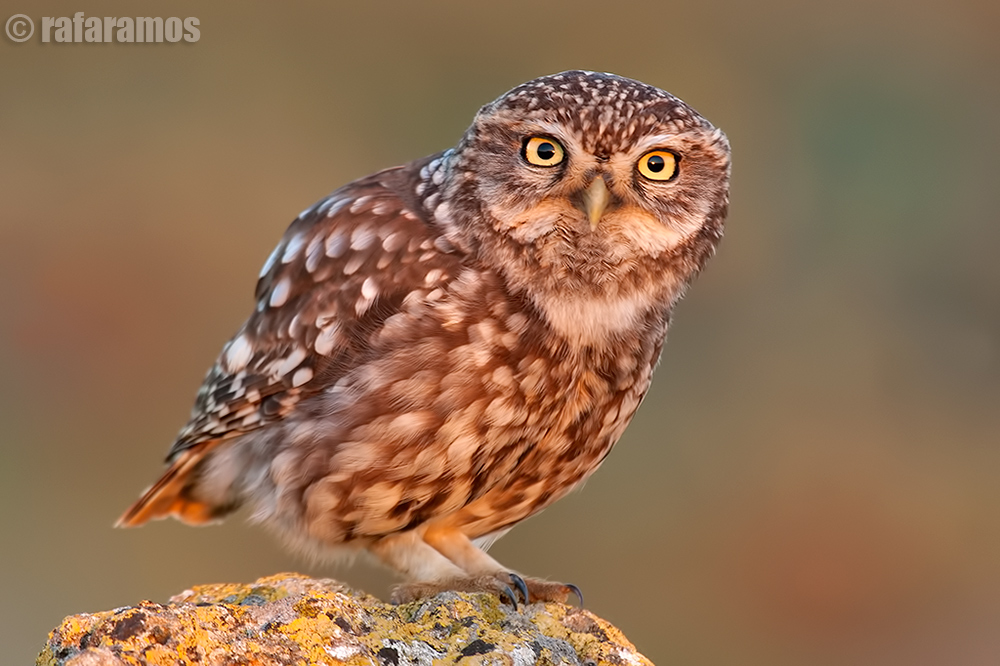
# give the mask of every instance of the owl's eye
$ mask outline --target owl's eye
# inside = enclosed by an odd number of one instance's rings
[[[524,142],[523,151],[523,157],[528,163],[538,166],[548,167],[557,165],[563,161],[565,156],[564,150],[558,142],[551,138],[535,136],[529,138]]]
[[[677,173],[677,157],[674,153],[663,150],[654,150],[642,156],[638,163],[638,169],[641,175],[648,179],[656,181],[668,181],[674,178]]]

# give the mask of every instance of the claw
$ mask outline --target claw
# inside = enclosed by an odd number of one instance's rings
[[[529,605],[530,601],[529,591],[526,583],[522,577],[515,573],[509,572],[508,574],[513,584],[521,594],[525,605]],[[516,603],[515,608],[516,610]]]
[[[584,604],[584,598],[581,590],[575,585],[569,584],[564,585],[578,598],[579,602],[579,607],[582,608]]]
[[[518,610],[518,603],[517,598],[513,590],[508,586],[504,586],[501,591],[501,599],[504,600],[504,599],[509,600],[515,611]]]

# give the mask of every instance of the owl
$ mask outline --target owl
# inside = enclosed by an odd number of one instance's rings
[[[167,472],[123,515],[118,525],[134,526],[169,515],[191,524],[209,524],[246,505],[252,520],[270,526],[288,546],[315,557],[368,553],[404,578],[391,595],[399,603],[449,590],[490,592],[512,601],[566,601],[576,586],[515,574],[487,554],[488,546],[514,526],[565,495],[594,472],[623,433],[651,383],[675,304],[721,240],[728,204],[730,150],[726,136],[680,99],[658,88],[612,74],[570,71],[528,81],[483,107],[454,148],[354,181],[300,213],[259,273],[252,315],[224,347],[197,394],[190,420],[169,450]]]

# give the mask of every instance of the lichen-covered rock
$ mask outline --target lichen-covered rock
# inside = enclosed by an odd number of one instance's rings
[[[364,664],[378,666],[399,666],[441,664],[565,664],[635,666],[650,664],[614,627],[585,610],[557,604],[533,604],[516,610],[490,595],[449,593],[397,607],[329,580],[316,580],[291,573],[261,579],[252,584],[203,585],[176,596],[166,605],[149,602],[105,612],[67,617],[51,634],[35,666],[187,666],[260,666]]]

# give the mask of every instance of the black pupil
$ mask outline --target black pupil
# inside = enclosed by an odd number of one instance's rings
[[[551,143],[546,141],[538,144],[536,152],[539,158],[545,161],[547,161],[554,158],[556,154],[556,147]]]
[[[666,163],[663,157],[658,155],[654,155],[649,158],[647,162],[647,167],[651,172],[658,173],[664,170]]]

